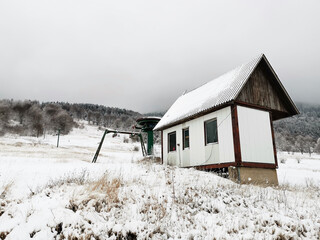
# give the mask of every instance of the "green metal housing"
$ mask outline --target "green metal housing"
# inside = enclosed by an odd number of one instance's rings
[[[146,132],[147,134],[147,154],[152,156],[153,152],[154,138],[153,133],[153,129],[157,124],[160,120],[162,118],[156,117],[143,117],[138,119],[137,118],[137,122],[136,129],[141,129],[142,132]]]

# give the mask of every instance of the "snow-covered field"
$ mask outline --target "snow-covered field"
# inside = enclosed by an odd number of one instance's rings
[[[85,125],[84,129],[76,129],[68,136],[61,136],[59,149],[56,145],[57,136],[48,136],[41,138],[6,136],[0,138],[0,239],[170,239],[320,239],[320,156],[316,155],[279,153],[279,164],[278,175],[280,186],[276,188],[245,185],[239,185],[210,173],[187,169],[173,168],[142,160],[141,152],[134,151],[134,147],[140,143],[124,143],[123,136],[113,138],[111,134],[107,136],[96,165],[91,162],[103,132],[92,126]]]
[[[320,155],[314,154],[310,155],[306,153],[303,154],[299,153],[290,154],[282,152],[278,153],[278,164],[279,162],[278,176],[280,184],[285,185],[285,184],[303,186],[308,186],[312,185],[316,186],[320,186]]]

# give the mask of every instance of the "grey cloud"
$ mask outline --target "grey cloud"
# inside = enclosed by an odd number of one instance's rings
[[[162,110],[167,109],[184,90],[194,88],[249,60],[261,52],[265,53],[294,100],[320,103],[320,73],[319,69],[320,53],[319,15],[320,5],[319,1],[203,1],[150,1],[146,0],[102,1],[66,0],[48,1],[36,0],[32,1],[12,0],[0,2],[0,98],[31,99],[46,101],[88,102],[132,109],[142,112]]]

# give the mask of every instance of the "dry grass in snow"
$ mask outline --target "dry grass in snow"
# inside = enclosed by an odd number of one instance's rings
[[[16,138],[8,136],[0,138],[0,221],[0,239],[10,240],[29,239],[320,239],[320,189],[315,166],[320,165],[317,159],[302,159],[299,164],[292,156],[280,155],[288,161],[280,163],[279,176],[281,186],[277,188],[239,185],[210,173],[203,172],[192,169],[181,169],[160,165],[157,159],[141,159],[140,153],[132,150],[138,144],[123,142],[123,138],[108,137],[96,164],[90,162],[103,131],[88,127],[61,138],[61,148],[55,148],[55,137],[42,140]],[[300,174],[298,178],[303,184],[291,185],[293,175],[301,173],[307,173],[315,178],[305,178]],[[38,144],[29,144],[36,141]]]
[[[93,181],[89,179],[85,181],[67,182],[61,185],[46,187],[34,195],[21,199],[9,200],[1,199],[1,206],[4,202],[4,212],[0,218],[0,233],[8,239],[86,239],[166,239],[170,238],[193,239],[319,239],[320,235],[319,203],[320,197],[319,188],[307,190],[300,188],[265,188],[247,185],[239,185],[209,173],[201,172],[191,169],[182,169],[167,167],[155,164],[132,164],[129,168],[113,173],[106,172],[103,176]]]

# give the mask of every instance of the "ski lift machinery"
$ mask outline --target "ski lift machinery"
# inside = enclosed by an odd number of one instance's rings
[[[106,135],[109,133],[122,134],[127,134],[131,136],[131,137],[138,136],[141,144],[141,148],[142,154],[143,156],[152,155],[153,153],[154,137],[153,133],[153,129],[160,120],[162,118],[156,117],[143,117],[136,120],[136,124],[134,128],[136,129],[140,129],[140,132],[132,131],[127,131],[108,129],[105,130],[103,135],[96,152],[92,161],[92,163],[96,163],[99,154]],[[144,140],[143,142],[142,132],[148,133],[147,134],[147,150],[145,147]]]

